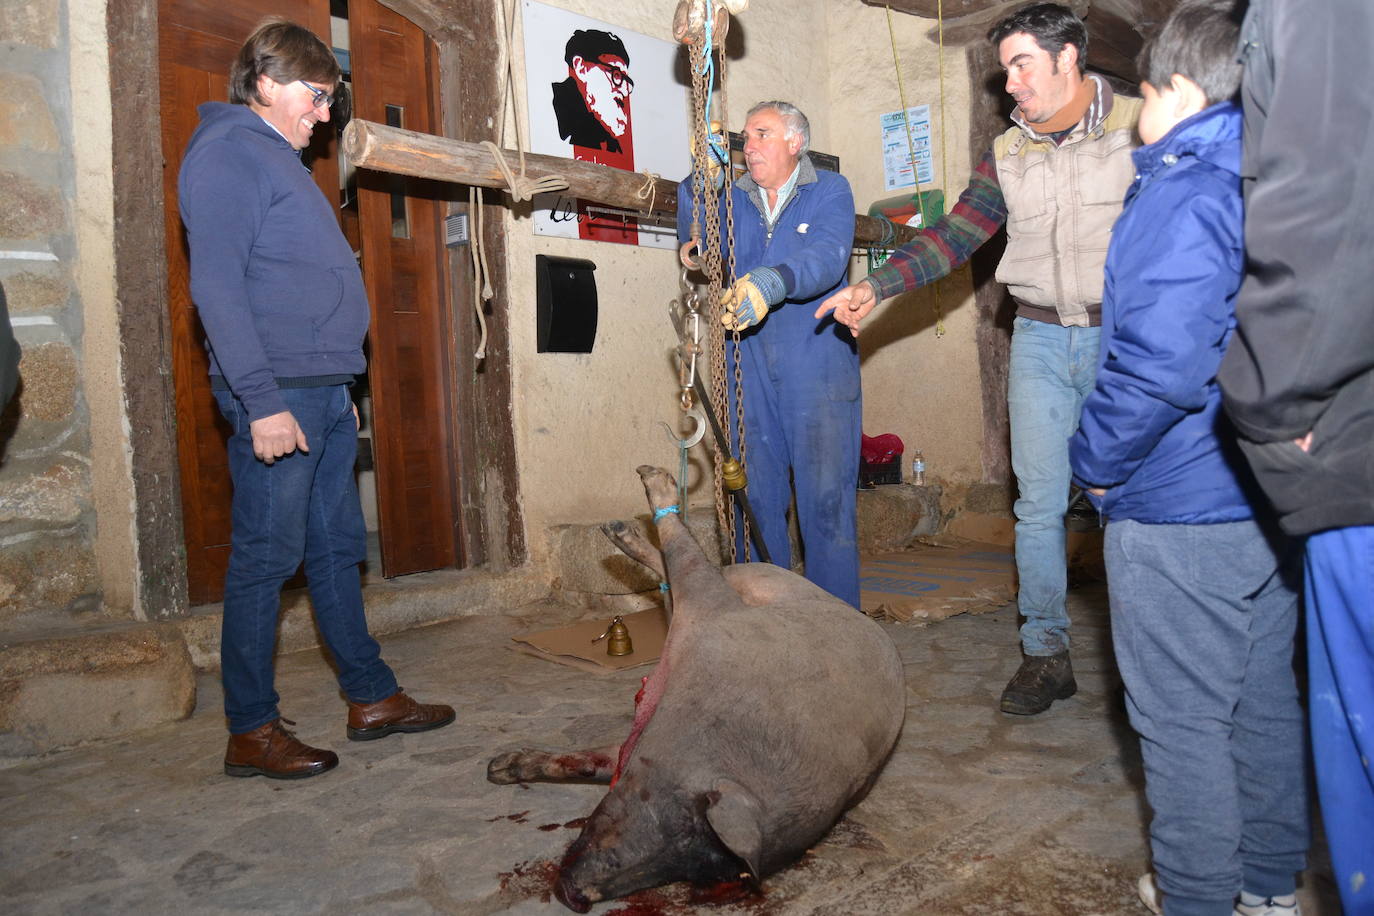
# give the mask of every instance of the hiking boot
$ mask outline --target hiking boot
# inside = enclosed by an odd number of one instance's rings
[[[1017,715],[1035,715],[1048,709],[1053,701],[1070,697],[1076,692],[1077,686],[1073,675],[1069,654],[1066,650],[1051,656],[1025,656],[1020,667],[1001,694],[1000,707],[1002,712]]]

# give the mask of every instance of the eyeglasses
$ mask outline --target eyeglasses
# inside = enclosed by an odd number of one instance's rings
[[[594,60],[588,61],[606,72],[613,88],[618,90],[624,87],[627,95],[633,92],[634,86],[634,81],[626,71],[604,62]]]
[[[313,86],[302,79],[297,81],[308,89],[312,96],[312,103],[315,108],[331,107],[335,103],[335,98],[328,93]]]

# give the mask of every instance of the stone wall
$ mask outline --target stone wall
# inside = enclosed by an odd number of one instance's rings
[[[22,351],[20,392],[0,417],[0,627],[33,616],[66,616],[98,607],[100,589],[94,553],[95,517],[92,498],[90,421],[82,383],[82,304],[77,289],[77,250],[73,201],[75,190],[68,41],[59,0],[0,0],[0,207],[0,280]]]

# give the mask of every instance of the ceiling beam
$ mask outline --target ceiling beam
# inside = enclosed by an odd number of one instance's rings
[[[1178,0],[1066,0],[1066,4],[1083,18],[1089,37],[1086,65],[1091,69],[1109,74],[1129,84],[1138,83],[1140,79],[1135,62],[1146,36],[1152,34]],[[927,33],[931,40],[942,39],[945,45],[966,45],[985,40],[987,32],[1005,16],[1024,4],[1027,0],[861,0],[867,5],[884,7],[924,18],[942,18],[943,34],[938,26]]]
[[[1025,4],[1028,0],[861,0],[867,5],[879,7],[889,7],[893,10],[931,19],[944,18],[947,30],[952,21],[971,15],[983,14],[995,9],[999,12]],[[1089,0],[1065,0],[1065,4],[1081,16],[1089,5]],[[994,23],[1000,15],[993,18]]]

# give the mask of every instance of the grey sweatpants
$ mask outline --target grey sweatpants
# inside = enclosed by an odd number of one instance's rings
[[[1205,525],[1150,525],[1127,520],[1108,523],[1105,539],[1113,640],[1131,724],[1140,737],[1148,800],[1154,812],[1150,830],[1154,869],[1165,898],[1165,916],[1231,916],[1233,900],[1241,889],[1265,896],[1294,892],[1296,872],[1303,870],[1310,836],[1304,724],[1292,665],[1298,598],[1275,550],[1253,521]]]

